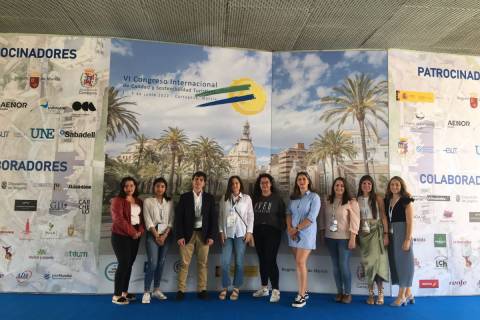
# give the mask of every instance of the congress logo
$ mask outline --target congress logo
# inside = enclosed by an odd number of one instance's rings
[[[208,107],[231,103],[234,110],[243,115],[254,115],[263,111],[266,103],[266,93],[264,88],[253,80],[249,78],[243,78],[232,81],[229,87],[225,87],[207,91],[196,94],[195,97],[205,97],[220,94],[227,93],[227,98],[213,101],[198,105],[195,107]]]
[[[104,274],[106,279],[113,282],[115,277],[116,269],[117,271],[118,262],[111,262],[105,267]]]

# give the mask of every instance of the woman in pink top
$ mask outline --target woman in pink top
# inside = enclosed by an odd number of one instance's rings
[[[328,198],[327,204],[321,220],[321,236],[325,236],[327,247],[330,253],[333,266],[334,277],[337,289],[336,302],[350,303],[352,299],[351,294],[351,272],[349,266],[349,261],[351,252],[356,246],[356,235],[358,234],[360,218],[359,211],[359,207],[357,201],[351,197],[348,191],[346,182],[344,178],[340,177],[335,179],[331,189],[331,193]]]

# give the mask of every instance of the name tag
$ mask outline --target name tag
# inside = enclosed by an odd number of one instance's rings
[[[236,222],[236,216],[231,214],[229,216],[228,214],[227,221],[227,227],[230,228],[234,227]]]

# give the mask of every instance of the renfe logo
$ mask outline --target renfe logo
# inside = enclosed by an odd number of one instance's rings
[[[438,279],[435,279],[431,280],[419,280],[419,288],[439,288],[439,281]]]

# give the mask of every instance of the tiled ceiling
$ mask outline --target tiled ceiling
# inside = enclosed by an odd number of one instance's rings
[[[0,33],[21,33],[99,36],[127,38],[228,47],[252,48],[271,51],[344,49],[363,48],[375,49],[400,48],[429,51],[480,54],[480,0],[63,0],[0,0]]]

